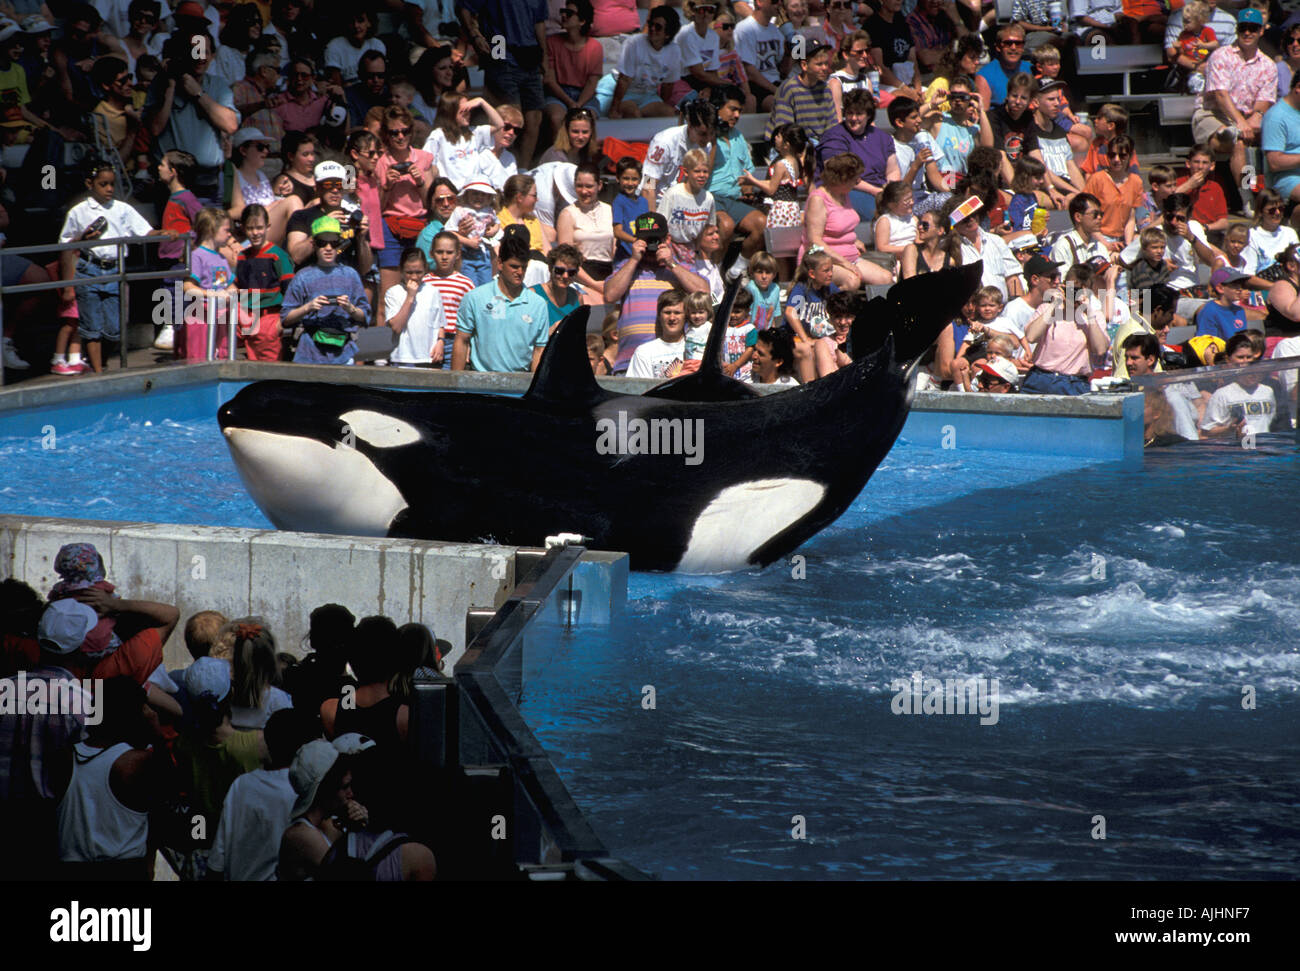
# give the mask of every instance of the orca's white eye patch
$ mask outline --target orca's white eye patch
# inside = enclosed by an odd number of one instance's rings
[[[345,438],[348,429],[357,438],[377,448],[393,448],[417,443],[421,437],[419,431],[401,419],[368,410],[352,410],[340,416],[340,421],[345,425]]]

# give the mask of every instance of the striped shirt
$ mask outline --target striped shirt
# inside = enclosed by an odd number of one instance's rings
[[[618,352],[613,371],[617,375],[627,371],[634,353],[641,345],[655,339],[657,312],[657,303],[660,293],[673,288],[675,284],[654,271],[642,269],[638,272],[624,298],[618,326]],[[623,261],[614,268],[616,274],[627,261]]]
[[[284,290],[292,279],[294,274],[293,263],[286,252],[273,244],[265,243],[256,251],[250,246],[238,255],[235,270],[237,286],[242,290],[258,292],[258,306],[263,313],[281,306]]]
[[[796,74],[785,80],[778,90],[773,109],[766,124],[764,139],[770,141],[775,130],[783,124],[794,123],[804,129],[811,141],[818,143],[825,131],[836,123],[833,103],[829,88],[824,82],[810,89]]]
[[[470,278],[460,272],[454,272],[448,276],[442,277],[432,273],[427,274],[422,281],[436,287],[442,298],[446,335],[455,335],[457,327],[456,322],[461,300],[475,285]]]

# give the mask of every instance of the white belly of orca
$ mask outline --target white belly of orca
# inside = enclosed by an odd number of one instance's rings
[[[826,485],[808,479],[766,479],[726,488],[713,499],[694,523],[687,549],[676,568],[677,573],[716,573],[745,569],[752,554],[771,539],[814,509],[826,494]]]
[[[233,458],[250,495],[278,529],[376,536],[385,536],[392,521],[408,505],[394,484],[359,450],[342,446],[331,447],[314,439],[239,428],[224,429]]]

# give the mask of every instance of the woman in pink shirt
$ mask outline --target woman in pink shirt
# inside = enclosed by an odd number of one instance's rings
[[[1095,274],[1084,264],[1076,264],[1066,276],[1073,287],[1069,303],[1062,311],[1066,296],[1057,277],[1052,288],[1047,291],[1043,302],[1024,328],[1027,343],[1035,345],[1032,370],[1025,375],[1021,385],[1021,393],[1075,395],[1088,393],[1095,363],[1103,362],[1110,345],[1105,326],[1105,316],[1101,301],[1090,298]],[[1033,259],[1026,267],[1026,275],[1031,275]]]
[[[383,151],[375,167],[374,177],[379,187],[385,248],[379,253],[380,293],[385,293],[401,279],[400,260],[402,251],[413,244],[428,221],[425,200],[436,173],[431,153],[411,148],[413,118],[405,107],[391,106],[385,109],[381,133]]]
[[[865,259],[866,246],[858,239],[856,231],[861,219],[848,201],[849,193],[863,175],[863,162],[855,155],[845,153],[828,159],[825,164],[821,186],[812,190],[809,195],[798,260],[802,261],[804,253],[815,248],[824,249],[835,263],[832,280],[840,289],[856,289],[864,285],[893,283],[892,273],[884,267]]]
[[[559,131],[567,110],[586,106],[594,115],[600,110],[594,93],[603,71],[604,52],[600,42],[590,36],[593,13],[589,0],[566,0],[560,13],[565,33],[547,36],[549,55],[544,83],[547,96],[544,108],[553,130]]]
[[[636,0],[592,0],[594,15],[592,34],[597,37],[608,37],[622,34],[639,32],[642,27],[637,9]]]

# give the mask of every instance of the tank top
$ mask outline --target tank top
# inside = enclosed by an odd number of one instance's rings
[[[849,262],[854,263],[858,258],[856,229],[861,219],[851,206],[841,205],[820,186],[813,190],[814,194],[820,193],[825,203],[827,215],[823,235],[823,243],[826,249],[837,254]],[[800,262],[809,246],[806,224],[798,256]]]
[[[248,182],[237,168],[235,172],[246,205],[256,204],[269,208],[275,197],[271,186],[265,175],[259,171],[257,175],[259,180],[255,185]]]
[[[305,185],[291,175],[289,179],[292,186],[292,194],[298,197],[302,202],[305,208],[310,206],[317,200],[317,191],[314,187]]]
[[[119,757],[133,749],[129,743],[120,742],[107,749],[99,749],[82,742],[75,745],[71,783],[58,808],[60,859],[64,862],[97,862],[138,860],[147,856],[148,814],[125,807],[111,790],[109,779],[112,767]]]
[[[614,244],[612,208],[608,203],[598,202],[593,210],[584,213],[575,202],[568,207],[573,218],[573,230],[574,244],[579,250],[585,260],[608,262],[612,260]]]
[[[917,247],[916,274],[917,275],[934,271],[926,260],[920,247]],[[947,269],[953,265],[951,253],[947,248],[943,252],[943,262],[940,269]]]
[[[340,705],[335,716],[334,737],[349,733],[357,733],[373,739],[379,746],[391,749],[402,744],[396,725],[396,714],[402,703],[399,698],[391,695],[368,707],[345,708]]]

